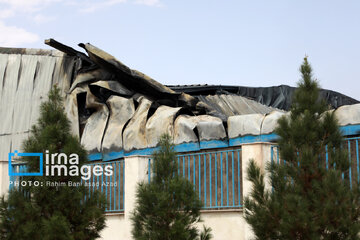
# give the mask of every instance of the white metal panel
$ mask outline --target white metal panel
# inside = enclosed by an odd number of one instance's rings
[[[33,55],[21,55],[21,66],[19,70],[18,80],[19,78],[18,84],[15,95],[13,118],[13,122],[12,131],[13,134],[22,133],[29,130],[31,127],[30,118],[27,116],[30,116],[33,102],[32,103],[32,98],[33,80],[35,75],[37,63],[37,56]]]
[[[65,97],[65,95],[69,90],[74,67],[74,58],[65,56],[66,57],[53,57],[56,61],[53,74],[52,77],[52,85],[56,85],[62,90],[61,92],[63,97]]]
[[[287,114],[285,113],[276,111],[274,111],[269,114],[270,115],[266,115],[262,125],[261,128],[261,134],[268,134],[273,133],[278,124],[277,123],[280,118],[285,115]]]
[[[1,113],[1,117],[0,134],[11,134],[13,127],[13,117],[14,107],[16,100],[16,89],[18,80],[18,76],[21,59],[21,55],[9,55],[8,60],[5,76],[3,80],[3,86],[1,100],[1,106],[2,104]]]
[[[188,115],[181,115],[176,118],[174,125],[174,144],[178,144],[192,142],[198,142],[199,140],[194,131],[199,120],[199,118],[197,117],[192,117]]]
[[[47,56],[37,56],[37,60],[39,63],[39,67],[36,75],[34,79],[34,86],[32,92],[32,105],[30,119],[30,124],[36,123],[36,122],[40,115],[40,106],[42,102],[47,100],[47,95],[51,87],[52,77],[54,70],[56,58]],[[28,90],[31,91],[31,89]]]
[[[146,124],[146,129],[145,134],[147,142],[147,146],[150,147],[154,147],[157,145],[161,135],[166,133],[173,137],[174,133],[174,122],[176,115],[179,111],[181,107],[174,108],[166,106],[160,106],[155,112],[148,120]]]
[[[123,143],[124,149],[125,151],[129,151],[135,149],[140,149],[145,148],[147,147],[147,143],[145,135],[145,128],[147,119],[147,115],[150,108],[152,102],[147,99],[143,97],[141,97],[139,101],[139,105],[136,110],[135,113],[129,123],[126,127],[123,133]]]
[[[221,121],[200,121],[197,125],[197,129],[198,129],[200,141],[218,140],[226,138],[226,131],[222,122],[220,118],[219,120]]]
[[[341,126],[352,125],[360,124],[360,104],[356,104],[352,105],[347,105],[340,107],[335,111],[335,115],[337,118]]]
[[[0,135],[0,161],[8,161],[8,154],[11,150],[11,141],[12,136],[10,135]]]
[[[63,58],[64,54],[44,54],[44,51],[38,52],[34,50],[29,53],[23,52],[15,54],[0,54],[0,117],[1,121],[0,128],[0,153],[1,159],[6,158],[9,151],[16,149],[21,150],[22,141],[27,138],[31,126],[36,123],[39,116],[39,107],[41,103],[47,99],[47,95],[53,83],[58,83],[59,88],[64,92],[69,86],[73,67],[73,59],[68,57]]]
[[[22,133],[14,134],[12,136],[11,143],[11,151],[17,150],[21,152],[24,151],[23,146],[24,140],[26,140],[28,138],[29,134],[27,131],[26,133]]]
[[[7,66],[8,56],[7,54],[0,54],[0,97],[1,97],[1,93],[3,88],[3,81],[5,78],[4,79],[4,74],[6,70]],[[0,102],[0,111],[1,113],[1,108],[2,104]],[[0,99],[1,101],[1,98]]]
[[[104,137],[102,145],[102,149],[104,152],[113,151],[118,151],[123,149],[123,145],[122,132],[125,125],[131,118],[135,112],[135,108],[133,99],[129,99],[118,96],[113,95],[107,100],[107,104],[110,109],[110,116],[107,127]]]
[[[228,119],[228,132],[229,138],[234,138],[242,136],[251,135],[260,135],[261,131],[261,125],[264,118],[264,114],[247,114],[249,115],[244,115],[230,116]]]
[[[101,152],[101,145],[107,122],[109,115],[109,111],[106,105],[102,103],[101,108],[100,108],[88,118],[81,139],[81,143],[89,153],[94,153]]]

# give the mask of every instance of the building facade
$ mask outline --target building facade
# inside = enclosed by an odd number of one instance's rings
[[[179,173],[192,182],[203,203],[201,215],[205,225],[213,229],[214,239],[251,239],[251,230],[243,218],[243,199],[252,188],[245,174],[249,160],[254,159],[263,169],[267,162],[281,160],[276,147],[276,136],[273,132],[280,117],[288,114],[287,108],[292,91],[284,90],[282,86],[273,91],[238,87],[204,86],[165,86],[142,73],[129,68],[109,54],[89,44],[80,44],[87,54],[50,39],[45,42],[58,50],[14,49],[0,48],[0,114],[2,121],[0,128],[0,193],[4,195],[8,191],[10,180],[8,173],[8,153],[21,149],[21,142],[29,136],[29,130],[39,117],[39,106],[47,97],[48,92],[54,84],[59,87],[65,100],[64,108],[72,126],[72,133],[77,136],[89,153],[89,164],[92,168],[97,165],[112,166],[115,173],[111,176],[93,176],[82,183],[90,185],[89,193],[96,190],[104,192],[107,197],[108,204],[106,210],[107,226],[102,233],[102,239],[131,239],[131,226],[130,217],[134,207],[136,186],[139,181],[151,182],[151,153],[157,148],[159,138],[164,132],[172,136],[178,156]],[[358,184],[360,179],[359,161],[360,105],[357,101],[338,93],[324,90],[322,94],[334,109],[346,139],[344,146],[348,149],[351,166],[349,170],[349,184]],[[13,171],[20,171],[22,164],[13,162]]]

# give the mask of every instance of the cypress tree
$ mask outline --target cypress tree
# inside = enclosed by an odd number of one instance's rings
[[[359,239],[360,225],[360,202],[359,185],[353,185],[351,189],[348,178],[349,162],[347,151],[341,147],[343,138],[333,111],[326,111],[330,109],[325,102],[319,98],[319,87],[317,81],[313,79],[311,67],[306,56],[300,68],[302,78],[298,84],[298,88],[295,93],[290,114],[279,119],[276,132],[279,137],[278,143],[281,159],[280,164],[274,162],[268,165],[266,169],[269,174],[269,188],[266,187],[264,174],[252,160],[247,170],[248,178],[253,184],[252,192],[245,200],[245,219],[251,226],[257,239],[265,240],[270,239],[347,239],[352,240]],[[329,158],[326,164],[326,154]]]
[[[0,239],[13,240],[45,239],[58,240],[89,240],[99,238],[99,232],[105,227],[104,209],[105,205],[105,197],[98,192],[94,192],[91,196],[87,195],[88,191],[85,186],[69,186],[68,182],[81,182],[81,176],[43,176],[24,176],[20,179],[27,182],[26,186],[12,188],[6,198],[2,197],[0,203]],[[54,153],[77,154],[79,158],[79,168],[87,162],[87,153],[76,138],[70,134],[70,124],[64,112],[62,99],[58,87],[53,87],[48,96],[48,101],[42,103],[40,108],[41,112],[37,124],[32,127],[29,138],[23,142],[23,151],[30,153],[45,153],[47,149],[49,155]],[[39,172],[39,157],[22,157],[21,161],[26,163],[27,172]],[[59,184],[64,186],[53,186],[50,182]],[[39,186],[33,185],[36,181],[40,182]],[[44,158],[44,169],[45,173],[45,156]]]
[[[160,139],[160,150],[153,154],[153,162],[152,167],[153,177],[150,183],[139,183],[136,194],[136,204],[132,219],[133,225],[132,234],[134,239],[141,240],[185,240],[201,239],[205,240],[211,238],[211,229],[204,227],[203,232],[200,234],[195,224],[200,222],[200,209],[202,204],[197,195],[192,184],[188,180],[177,174],[178,170],[176,159],[176,155],[169,135],[163,135]]]

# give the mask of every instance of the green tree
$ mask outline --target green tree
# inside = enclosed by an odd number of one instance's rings
[[[99,231],[105,227],[105,219],[104,214],[105,200],[104,196],[97,192],[89,196],[85,196],[87,192],[85,186],[77,187],[68,186],[67,182],[81,182],[81,176],[25,176],[21,178],[29,184],[24,187],[15,187],[9,191],[7,198],[2,197],[0,201],[0,239],[13,240],[45,239],[52,240],[89,240],[99,238]],[[24,152],[41,152],[45,154],[48,149],[49,154],[56,153],[64,153],[68,156],[74,153],[79,156],[79,169],[87,160],[87,153],[81,145],[76,137],[72,136],[70,132],[70,124],[64,112],[62,99],[58,88],[54,87],[50,92],[48,96],[48,101],[42,103],[40,116],[36,125],[32,127],[31,133],[28,139],[23,142],[23,148]],[[22,161],[26,163],[28,172],[39,172],[39,161],[38,157],[23,157]],[[53,186],[46,184],[50,182],[64,183],[66,186]],[[40,186],[34,186],[34,181],[39,181]],[[44,159],[44,173],[45,171],[45,157]]]
[[[199,232],[195,224],[200,222],[200,209],[202,205],[195,191],[193,186],[188,180],[177,174],[178,170],[176,159],[176,154],[171,143],[170,135],[163,135],[160,139],[160,150],[153,154],[153,162],[152,171],[154,175],[150,183],[140,183],[137,188],[135,209],[132,216],[133,227],[132,234],[135,239],[148,240],[180,240],[209,239],[212,237],[210,228],[205,227],[202,233]]]
[[[312,69],[306,57],[300,68],[302,78],[298,84],[298,88],[295,93],[290,115],[279,119],[276,131],[279,137],[278,143],[281,157],[285,161],[279,164],[275,163],[269,164],[266,169],[269,174],[269,188],[266,188],[264,174],[252,160],[247,170],[248,178],[253,184],[252,192],[245,200],[245,219],[251,226],[257,239],[265,240],[270,239],[347,239],[352,240],[359,239],[360,225],[360,204],[359,186],[350,186],[348,178],[349,160],[346,150],[341,149],[343,138],[334,114],[329,109],[325,102],[319,98],[319,89],[317,81],[312,78]],[[329,157],[328,170],[325,159],[326,151]],[[342,174],[346,177],[343,181]]]

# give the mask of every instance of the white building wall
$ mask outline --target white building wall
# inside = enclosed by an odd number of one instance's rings
[[[142,181],[148,182],[148,162],[149,156],[132,156],[130,157],[125,157],[125,211],[123,214],[107,215],[106,220],[107,227],[101,232],[101,239],[105,240],[132,239],[131,234],[131,229],[132,229],[130,217],[135,205],[135,197],[137,184]],[[250,227],[244,219],[242,209],[236,210],[203,210],[201,213],[202,222],[198,224],[200,230],[205,225],[212,228],[212,233],[214,236],[213,240],[227,240],[232,239],[243,240],[247,240],[253,237],[252,231]],[[270,149],[271,145],[268,143],[253,143],[251,144],[246,144],[242,146],[242,166],[243,196],[248,195],[251,190],[251,183],[247,180],[246,171],[250,159],[254,159],[263,170],[267,162],[270,162]]]
[[[8,161],[6,160],[0,160],[0,196],[6,195],[8,191],[9,187],[9,183],[8,166]]]
[[[130,217],[135,205],[135,199],[137,184],[141,181],[147,181],[148,177],[148,156],[133,156],[125,158],[125,209],[124,213],[118,214],[106,214],[106,227],[101,233],[101,239],[106,240],[132,239],[131,234],[132,227]],[[247,240],[252,238],[252,232],[250,227],[245,221],[243,217],[243,211],[240,209],[236,210],[205,210],[201,212],[202,222],[198,224],[200,230],[205,225],[212,228],[212,233],[214,236],[214,240],[226,240],[230,239]],[[271,145],[267,143],[255,143],[253,144],[246,144],[242,146],[242,166],[243,196],[246,196],[251,190],[251,185],[246,176],[246,169],[250,159],[254,159],[262,169],[266,166],[266,162],[270,161],[270,149]],[[7,193],[9,187],[8,162],[9,161],[0,161],[0,195]]]

